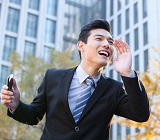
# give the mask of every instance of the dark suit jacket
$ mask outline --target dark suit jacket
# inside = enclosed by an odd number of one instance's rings
[[[147,96],[144,88],[141,82],[141,90],[139,86],[138,78],[132,78],[122,77],[125,87],[126,92],[122,87],[122,83],[116,81],[112,79],[101,76],[100,80],[98,81],[97,86],[94,92],[88,101],[87,105],[82,114],[77,124],[76,125],[73,118],[69,108],[68,99],[68,94],[73,75],[76,69],[75,67],[71,69],[61,70],[53,69],[47,70],[43,80],[38,90],[38,94],[30,105],[24,104],[21,100],[14,114],[11,114],[8,110],[8,115],[18,121],[31,125],[35,125],[41,120],[46,112],[46,120],[45,127],[43,133],[41,137],[42,140],[107,140],[109,136],[109,132],[110,124],[112,118],[114,114],[133,120],[139,122],[143,122],[148,120],[149,116],[149,105]]]

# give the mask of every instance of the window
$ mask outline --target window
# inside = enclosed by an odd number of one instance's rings
[[[11,51],[14,50],[16,50],[16,38],[8,36],[5,36],[5,42],[3,50],[3,52],[6,52],[4,53],[3,54],[3,60],[9,61]]]
[[[112,19],[110,22],[111,29],[111,33],[114,34],[114,21]]]
[[[125,5],[128,5],[129,4],[129,0],[125,0]]]
[[[99,8],[98,8],[97,10],[99,11],[100,10],[100,14],[102,19],[105,19],[106,18],[106,3],[107,3],[106,0],[97,1],[100,4]],[[95,5],[97,5],[95,4]],[[98,9],[100,9],[98,10]],[[98,12],[99,13],[99,12]]]
[[[138,3],[135,3],[134,6],[134,23],[135,25],[138,21]]]
[[[110,15],[111,17],[114,13],[114,0],[110,0]]]
[[[147,1],[145,0],[143,0],[143,17],[144,19],[147,15]]]
[[[136,55],[135,58],[135,70],[138,71],[139,71],[139,55]]]
[[[122,28],[121,23],[121,15],[119,15],[118,18],[118,22],[117,27],[118,25],[117,29],[118,27],[118,35],[121,34],[121,26]]]
[[[130,15],[129,9],[130,8],[128,8],[125,13],[126,13],[126,19],[125,24],[126,22],[126,29],[130,28],[129,27],[130,21],[130,17],[129,13]]]
[[[54,49],[46,46],[44,46],[44,50],[43,57],[46,62],[49,62],[50,60],[50,58],[51,50],[55,50]]]
[[[135,49],[134,48],[135,51],[139,49],[139,36],[138,29],[137,27],[134,31],[134,47]]]
[[[135,133],[137,133],[141,132],[140,131],[139,127],[138,129],[137,127],[135,131],[137,132]]]
[[[29,8],[36,10],[39,10],[39,0],[29,0]]]
[[[126,38],[125,36],[127,44],[130,45],[130,34],[128,34],[130,33],[126,34]]]
[[[31,37],[36,38],[37,36],[37,28],[38,20],[38,16],[32,14],[28,14],[27,23],[26,31],[26,35]]]
[[[110,78],[113,78],[113,70],[110,70],[109,72]]]
[[[26,41],[25,43],[24,56],[24,61],[28,60],[27,59],[27,56],[30,55],[35,55],[35,52],[36,44],[31,42]]]
[[[121,140],[121,125],[117,123],[117,140]]]
[[[7,28],[6,26],[7,30],[15,32],[18,32],[19,18],[19,10],[11,8],[9,8],[9,10],[7,20]]]
[[[149,60],[148,55],[148,50],[145,50],[144,53],[144,71],[146,72],[148,68],[148,58]]]
[[[143,25],[143,43],[144,45],[148,44],[148,25],[146,21]]]
[[[48,0],[47,11],[47,13],[48,15],[57,16],[57,6],[58,8],[57,0]]]
[[[55,37],[56,23],[55,21],[47,19],[46,21],[45,34],[45,41],[49,43],[55,43]]]
[[[126,127],[126,135],[130,135],[131,132],[130,127]]]
[[[21,5],[21,0],[10,0],[10,2],[20,5]]]
[[[0,80],[0,87],[1,87],[6,84],[6,80],[9,74],[13,73],[12,72],[9,68],[10,67],[6,66],[2,65],[1,67]]]
[[[118,72],[117,74],[117,80],[120,81],[121,81],[121,76]]]
[[[121,0],[118,0],[118,12],[121,8]]]

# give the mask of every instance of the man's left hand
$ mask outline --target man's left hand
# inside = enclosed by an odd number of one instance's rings
[[[116,49],[118,57],[117,55],[117,58],[114,57],[113,61],[114,63],[114,67],[115,71],[116,71],[122,76],[130,77],[132,75],[132,71],[131,67],[132,63],[132,57],[128,44],[120,39],[115,39],[113,44]]]

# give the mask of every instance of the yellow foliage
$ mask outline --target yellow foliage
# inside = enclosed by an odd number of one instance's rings
[[[147,140],[149,140],[153,138],[160,138],[160,59],[159,58],[155,58],[152,63],[154,65],[151,65],[155,68],[154,71],[147,70],[149,71],[146,72],[141,74],[140,78],[142,81],[145,87],[146,91],[148,95],[151,110],[151,114],[150,117],[148,121],[144,123],[140,123],[134,122],[130,120],[119,118],[113,121],[117,121],[124,127],[130,127],[142,129],[146,130],[138,133],[135,133],[135,135],[129,137],[132,137],[138,140],[144,138]],[[160,50],[156,49],[158,48],[153,48],[154,51],[157,52],[158,56],[160,56]],[[128,139],[128,136],[127,137]]]
[[[30,103],[36,94],[37,89],[44,75],[45,71],[49,68],[67,68],[72,67],[77,65],[77,62],[71,60],[71,55],[73,55],[69,52],[63,52],[51,51],[50,61],[49,62],[45,62],[42,58],[35,57],[32,55],[28,55],[28,56],[25,60],[25,61],[22,60],[20,55],[14,51],[12,51],[10,59],[12,64],[13,65],[9,68],[14,71],[14,76],[16,79],[18,83],[18,85],[21,91],[21,100],[27,103]],[[4,108],[1,104],[0,109],[0,115],[1,119],[0,124],[0,139],[20,139],[33,140],[37,140],[41,137],[40,136],[42,133],[44,125],[44,119],[36,126],[28,126],[13,120],[6,115],[6,108]]]

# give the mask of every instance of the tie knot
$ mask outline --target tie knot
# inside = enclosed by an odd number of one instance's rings
[[[89,77],[86,79],[86,84],[90,86],[94,85],[94,81],[93,78]]]

